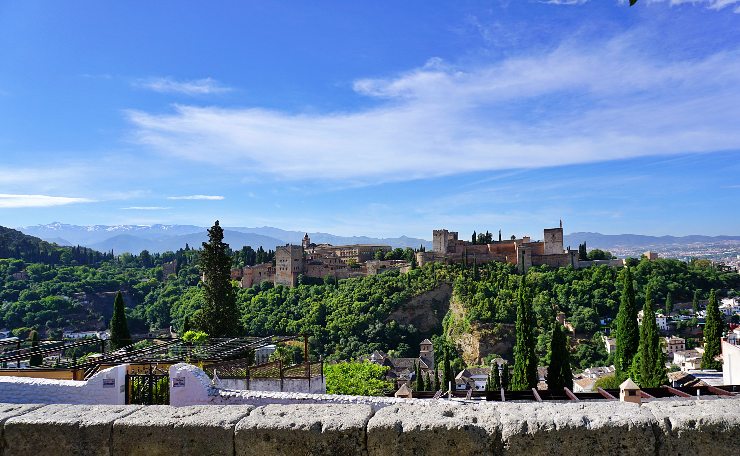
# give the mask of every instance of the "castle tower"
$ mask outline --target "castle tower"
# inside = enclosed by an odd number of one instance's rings
[[[303,238],[302,242],[302,246],[304,250],[307,250],[310,246],[310,239],[308,233],[306,233]]]

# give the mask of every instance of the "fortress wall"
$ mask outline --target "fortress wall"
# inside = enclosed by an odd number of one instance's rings
[[[67,405],[25,406],[0,404],[0,455],[183,455],[394,455],[556,455],[593,454],[633,455],[653,454],[710,455],[740,454],[740,398],[724,399],[683,399],[657,400],[642,405],[613,401],[495,403],[466,404],[452,401],[403,401],[378,409],[366,404],[270,404],[258,407],[242,406],[113,406]]]
[[[106,369],[97,373],[87,381],[61,380],[21,377],[0,377],[0,402],[21,404],[26,403],[49,404],[59,403],[66,404],[125,404],[125,380],[127,365],[121,365]]]

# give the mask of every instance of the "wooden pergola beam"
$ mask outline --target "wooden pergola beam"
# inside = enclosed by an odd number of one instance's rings
[[[597,387],[597,390],[604,398],[614,400],[617,398],[602,388],[601,387]]]
[[[676,389],[667,385],[662,385],[662,387],[666,389],[672,394],[681,397],[687,398],[694,397],[691,395]]]
[[[533,395],[537,402],[542,402],[542,399],[539,394],[537,390],[537,388],[532,388]]]
[[[571,401],[580,401],[578,398],[569,388],[565,387],[563,388],[566,395]]]

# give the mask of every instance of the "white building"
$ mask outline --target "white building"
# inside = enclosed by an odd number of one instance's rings
[[[656,325],[660,331],[668,331],[668,317],[660,313],[656,313],[655,316]],[[638,313],[638,325],[642,325],[643,317],[643,312],[641,309]]]
[[[275,352],[277,347],[273,344],[274,345],[268,345],[260,347],[255,350],[255,364],[264,364],[268,362],[271,355]]]
[[[721,347],[722,347],[723,367],[723,384],[727,385],[740,384],[740,334],[734,334],[733,332],[732,336],[722,340]],[[737,328],[735,332],[740,333]]]
[[[740,313],[740,300],[737,298],[723,298],[720,303],[719,310],[726,316],[731,316]]]
[[[109,331],[63,331],[63,339],[80,339],[95,338],[103,340],[107,340],[111,337]]]
[[[606,335],[602,335],[602,339],[605,345],[606,350],[608,354],[610,354],[616,351],[616,339],[614,338],[607,337]]]
[[[466,368],[457,375],[455,379],[455,386],[456,390],[463,390],[472,389],[476,391],[485,391],[486,386],[491,369],[487,367],[482,367],[480,368]]]

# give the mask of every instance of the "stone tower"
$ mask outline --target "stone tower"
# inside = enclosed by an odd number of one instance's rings
[[[435,369],[435,363],[434,350],[432,342],[428,339],[424,339],[420,344],[420,349],[419,358],[424,359],[425,364],[427,364],[430,369]]]
[[[302,246],[304,250],[308,249],[310,246],[310,238],[308,234],[309,233],[306,233],[303,238],[302,242]]]

